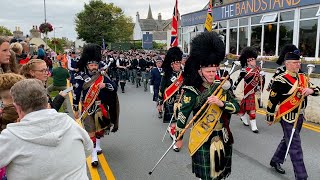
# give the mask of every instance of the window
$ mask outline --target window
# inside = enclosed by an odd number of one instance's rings
[[[263,15],[263,17],[261,19],[260,23],[268,23],[275,22],[277,17],[277,13],[273,13],[271,14],[267,14]]]
[[[233,19],[235,20],[230,20],[230,27],[237,27],[238,25],[238,19]]]
[[[239,27],[239,54],[240,54],[243,48],[247,46],[248,38],[248,27],[246,26],[244,27]]]
[[[280,15],[280,21],[287,21],[294,20],[294,11],[288,11],[286,12],[281,12]]]
[[[269,56],[273,56],[275,55],[276,47],[276,40],[277,28],[277,24],[268,24],[264,25],[264,38],[263,51],[263,55]]]
[[[260,24],[260,23],[262,16],[253,16],[255,17],[251,17],[251,24]]]
[[[258,26],[252,26],[251,37],[251,47],[255,48],[258,52],[259,56],[260,55],[261,49],[261,40],[262,26],[260,25]]]
[[[320,5],[317,13],[316,16],[320,16]]]
[[[292,44],[293,42],[293,34],[294,22],[287,22],[285,23],[280,23],[279,45],[278,52],[280,55],[281,50],[284,46],[284,45],[288,44]]]
[[[219,22],[219,29],[223,28],[227,28],[227,21],[223,21]]]
[[[230,46],[229,51],[229,52],[233,54],[237,54],[237,28],[234,28],[230,29],[229,48]]]
[[[316,19],[311,19],[313,20],[308,20],[300,21],[299,34],[299,49],[301,50],[301,54],[305,57],[315,57],[316,43],[317,32],[318,20]]]
[[[313,7],[311,8],[301,9],[300,14],[300,19],[312,18],[316,16],[317,13],[319,8],[317,7]]]
[[[243,26],[248,25],[248,19],[246,18],[241,18],[243,19],[239,19],[239,26]]]

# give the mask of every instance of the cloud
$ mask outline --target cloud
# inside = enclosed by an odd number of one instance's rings
[[[8,28],[12,31],[14,31],[16,26],[19,26],[26,36],[33,25],[39,25],[44,22],[44,1],[38,0],[1,0],[2,7],[1,10],[2,17],[0,19],[0,24]],[[64,27],[62,28],[56,29],[55,37],[66,37],[72,40],[76,39],[77,35],[75,31],[75,24],[74,20],[77,13],[81,12],[84,8],[84,3],[88,3],[90,0],[46,0],[46,10],[47,22],[49,22],[55,27]],[[172,18],[172,14],[175,1],[173,0],[160,0],[156,1],[144,0],[102,0],[107,3],[113,3],[124,11],[126,16],[131,16],[134,22],[135,20],[136,12],[139,12],[141,18],[146,18],[147,16],[149,4],[150,3],[153,14],[153,18],[157,18],[159,13],[161,13],[163,19],[168,19]],[[208,2],[208,0],[179,0],[178,8],[181,15],[202,9]],[[52,32],[47,35],[52,38],[55,34]]]

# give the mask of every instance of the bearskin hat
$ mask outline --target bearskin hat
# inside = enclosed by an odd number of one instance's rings
[[[286,45],[282,48],[282,49],[280,53],[280,55],[277,61],[275,62],[279,65],[282,65],[284,63],[286,54],[290,52],[293,52],[299,49],[294,45],[292,44],[288,44]],[[299,60],[300,56],[300,53],[299,55],[295,55],[293,54],[294,57],[291,57],[295,59],[298,58]],[[289,58],[288,56],[287,58]]]
[[[101,61],[102,57],[101,50],[102,49],[99,45],[90,43],[83,47],[83,51],[79,60],[77,64],[77,68],[78,67],[80,71],[84,71],[84,68],[85,70],[87,64],[92,63],[97,63],[97,64]]]
[[[184,79],[186,85],[196,86],[202,83],[202,79],[198,73],[198,70],[202,67],[210,67],[219,66],[220,62],[224,59],[225,55],[225,45],[217,33],[213,32],[204,32],[194,37],[191,43],[191,48],[190,55],[186,63],[183,74]]]
[[[166,74],[170,73],[171,70],[172,72],[171,63],[176,62],[181,62],[183,53],[179,47],[171,47],[167,52],[167,53],[163,62],[162,67],[164,71]]]
[[[251,58],[255,58],[256,59],[258,55],[257,56],[257,52],[255,48],[251,47],[245,47],[241,52],[241,54],[239,58],[239,60],[241,64],[242,68],[243,67],[247,66],[247,59]]]

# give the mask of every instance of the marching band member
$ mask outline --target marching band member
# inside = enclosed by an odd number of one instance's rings
[[[161,80],[159,92],[158,107],[158,111],[161,112],[164,108],[163,122],[168,123],[172,122],[168,130],[169,134],[174,141],[175,135],[175,122],[176,122],[174,114],[174,106],[180,102],[177,102],[180,96],[180,88],[182,84],[183,78],[182,80],[181,67],[181,61],[183,53],[179,47],[171,47],[168,51],[165,57],[164,61],[162,65],[163,75]],[[174,148],[175,152],[180,150],[175,147]]]
[[[237,113],[239,109],[239,105],[233,93],[230,89],[231,84],[225,84],[222,89],[217,87],[221,84],[221,80],[215,80],[220,62],[224,59],[225,53],[225,48],[224,44],[217,34],[213,32],[204,32],[195,37],[191,43],[191,51],[190,56],[186,63],[183,74],[184,80],[184,85],[182,88],[184,92],[181,102],[182,104],[178,112],[177,129],[176,137],[180,134],[186,125],[189,116],[191,112],[195,115],[201,108],[204,104],[208,102],[208,107],[203,110],[197,118],[195,123],[190,133],[189,144],[189,151],[192,158],[192,171],[195,176],[204,180],[223,179],[229,176],[231,172],[231,162],[233,138],[229,126],[229,118],[231,114]],[[178,148],[182,148],[182,140],[178,140],[176,144]],[[215,96],[211,96],[216,89],[220,92]],[[211,126],[208,124],[214,121],[218,124]],[[200,138],[205,140],[199,142]],[[198,133],[197,129],[200,129]]]
[[[235,82],[233,87],[234,91],[243,78],[244,82],[244,96],[241,102],[239,115],[240,115],[240,119],[243,123],[245,126],[249,126],[247,118],[245,114],[247,113],[248,114],[250,119],[251,129],[254,133],[258,133],[259,132],[256,124],[256,105],[255,96],[256,92],[263,89],[264,84],[265,74],[261,69],[260,67],[256,65],[256,61],[257,55],[256,51],[251,47],[247,47],[242,50],[241,55],[239,58],[242,68],[240,74],[238,78]]]
[[[78,105],[81,100],[82,106],[82,111],[81,120],[83,120],[84,126],[94,144],[94,149],[92,153],[92,166],[96,167],[98,164],[97,154],[103,153],[100,144],[100,138],[113,127],[111,131],[115,133],[118,129],[119,113],[119,105],[117,93],[117,86],[107,75],[103,74],[98,71],[98,66],[101,59],[101,47],[94,44],[89,44],[84,47],[84,49],[78,64],[79,72],[75,76],[75,80],[76,82],[74,92],[73,108],[75,112],[75,118],[79,118],[78,109],[79,111]],[[81,94],[82,94],[82,98],[80,99]]]
[[[319,89],[311,86],[306,75],[300,71],[301,66],[300,55],[300,51],[297,49],[292,52],[285,53],[284,57],[285,71],[276,76],[270,90],[269,100],[267,108],[267,115],[266,117],[269,125],[276,122],[280,122],[284,133],[284,135],[279,145],[270,162],[270,165],[275,168],[276,171],[282,174],[286,173],[280,164],[283,164],[288,144],[293,128],[297,128],[294,132],[291,145],[289,150],[290,158],[292,162],[296,180],[304,180],[308,178],[307,172],[303,160],[303,154],[301,146],[300,132],[304,119],[305,119],[303,113],[307,105],[307,96],[312,95],[319,95]],[[277,113],[275,113],[277,104],[279,107]],[[296,123],[296,127],[294,127],[295,121]]]

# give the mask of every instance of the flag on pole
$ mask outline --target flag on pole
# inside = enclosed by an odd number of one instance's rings
[[[178,46],[178,20],[179,16],[178,7],[178,0],[176,0],[176,1],[173,13],[172,25],[171,34],[171,42],[170,46],[173,47]]]
[[[211,32],[212,30],[213,17],[212,16],[212,0],[210,0],[209,3],[208,12],[207,10],[207,15],[205,23],[205,27],[204,31],[208,31]]]

